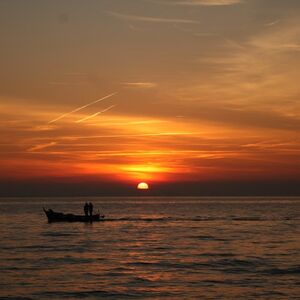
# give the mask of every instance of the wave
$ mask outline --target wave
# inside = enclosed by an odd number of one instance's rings
[[[55,257],[48,258],[50,257],[46,257],[40,260],[39,263],[42,264],[42,263],[47,264],[53,264],[57,265],[68,264],[89,264],[94,262],[94,259],[90,258],[79,258],[67,255],[68,256],[53,258]]]
[[[231,221],[252,222],[258,222],[275,221],[296,220],[300,220],[300,219],[292,218],[294,219],[288,218],[273,218],[251,217],[204,217],[198,216],[196,217],[131,217],[111,218],[107,218],[103,221],[108,222],[122,222],[126,221],[131,222],[192,222],[200,222],[223,221]]]
[[[137,298],[135,294],[131,293],[114,292],[110,291],[100,290],[93,290],[89,291],[81,291],[73,292],[69,291],[53,292],[43,292],[36,295],[36,296],[40,297],[55,298],[61,299],[66,298],[66,299],[73,298],[83,298],[92,297],[103,298],[105,297],[123,299],[128,299]]]
[[[33,300],[33,298],[27,297],[19,297],[13,296],[10,296],[6,297],[0,297],[0,300]]]
[[[263,259],[258,258],[254,259],[247,259],[225,258],[219,259],[213,259],[208,261],[202,262],[191,262],[177,263],[165,261],[150,262],[144,261],[129,263],[130,266],[139,267],[147,266],[149,268],[158,269],[169,269],[173,270],[186,269],[190,271],[215,270],[223,273],[236,274],[246,273],[250,274],[273,275],[300,275],[300,266],[297,266],[283,269],[274,267],[270,268],[271,263]]]
[[[233,274],[248,273],[253,273],[257,274],[260,273],[264,274],[266,273],[277,272],[272,269],[268,269],[268,262],[264,259],[247,259],[227,258],[232,255],[230,255],[226,258],[212,259],[207,261],[199,262],[182,262],[182,263],[167,261],[140,261],[128,263],[129,266],[140,267],[145,267],[153,269],[161,269],[176,270],[185,269],[190,271],[188,272],[197,272],[201,271],[214,270],[220,272]],[[299,272],[299,269],[290,269],[289,271],[285,270],[285,272],[291,274],[291,272]],[[203,255],[208,256],[207,253]],[[282,269],[282,275],[284,271]]]
[[[264,270],[262,273],[270,275],[300,275],[300,266],[295,266],[297,267],[285,268],[286,269],[279,268],[275,268]]]
[[[62,299],[79,298],[79,299],[84,298],[93,297],[98,299],[102,298],[117,299],[135,299],[156,298],[158,297],[161,298],[176,296],[179,296],[178,293],[174,293],[165,291],[158,291],[144,290],[140,292],[136,291],[131,292],[127,291],[122,292],[101,290],[88,290],[86,291],[78,291],[74,292],[72,291],[50,292],[44,292],[36,294],[36,296],[41,297]]]
[[[67,237],[74,236],[74,235],[79,233],[75,232],[71,233],[55,232],[47,232],[40,234],[45,237]]]

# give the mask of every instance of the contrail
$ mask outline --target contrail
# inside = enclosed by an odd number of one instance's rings
[[[95,117],[111,109],[117,105],[112,105],[103,110],[94,114],[88,116],[76,121],[76,123],[80,123]]]
[[[40,150],[53,146],[57,145],[57,142],[52,142],[44,144],[34,146],[27,150],[28,152],[32,152]]]
[[[117,94],[117,92],[115,92],[113,93],[108,95],[104,97],[90,103],[75,109],[69,112],[62,115],[55,119],[48,122],[48,124],[54,123],[55,122],[71,114],[79,111],[85,108],[97,103],[113,96]]]

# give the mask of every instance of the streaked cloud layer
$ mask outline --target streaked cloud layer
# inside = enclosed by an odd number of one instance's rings
[[[153,88],[157,86],[157,84],[152,82],[125,82],[122,84],[129,87],[144,88]]]
[[[177,5],[196,6],[222,6],[233,5],[243,3],[243,0],[191,0],[171,1],[160,1],[158,0],[155,2],[159,2],[165,4]]]
[[[1,28],[6,28],[7,34],[1,36],[0,56],[4,58],[0,71],[1,177],[22,180],[33,178],[64,178],[76,176],[97,178],[101,181],[134,182],[141,180],[164,182],[231,180],[297,180],[300,176],[300,104],[299,100],[300,52],[300,5],[297,1],[245,0],[193,0],[97,1],[89,3],[74,2],[71,9],[68,1],[35,3],[36,7],[11,0],[0,13]],[[58,17],[62,10],[69,16],[64,23]],[[33,30],[23,31],[28,25]],[[16,3],[21,6],[17,12]]]
[[[197,24],[198,22],[199,21],[186,19],[176,18],[170,18],[154,17],[150,16],[134,15],[116,12],[111,11],[107,11],[107,15],[108,14],[119,19],[130,21],[144,22],[157,23],[170,23],[189,24]]]

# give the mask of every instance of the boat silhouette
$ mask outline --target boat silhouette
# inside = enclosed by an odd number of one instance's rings
[[[105,216],[98,213],[91,216],[81,215],[77,215],[69,213],[65,214],[66,213],[56,212],[51,209],[47,209],[43,208],[44,211],[48,219],[49,224],[50,223],[55,222],[95,222],[104,221]]]

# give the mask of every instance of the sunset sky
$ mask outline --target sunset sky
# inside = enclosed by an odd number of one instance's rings
[[[169,190],[174,186],[183,190],[190,185],[197,190],[197,186],[218,182],[263,182],[286,186],[290,182],[300,182],[300,1],[295,0],[72,0],[1,0],[0,5],[0,153],[0,182],[7,195],[19,188],[25,190],[27,182],[32,190],[41,183],[54,182],[52,186],[74,183],[87,187],[90,183],[110,186],[111,194],[120,187],[134,188],[138,182],[147,181],[152,188],[167,185]]]

